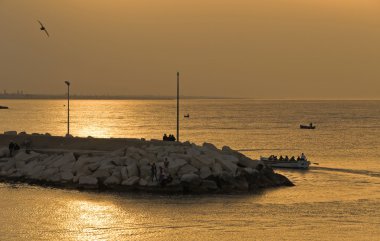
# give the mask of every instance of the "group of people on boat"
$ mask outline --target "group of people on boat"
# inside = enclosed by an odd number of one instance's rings
[[[273,155],[269,156],[268,160],[279,161],[300,161],[307,160],[307,159],[304,153],[302,153],[301,156],[298,156],[297,159],[293,156],[289,158],[287,155],[284,158],[282,155],[278,158],[277,156]]]
[[[163,137],[163,141],[176,141],[176,139],[174,135],[172,134],[167,135],[166,132]]]
[[[159,166],[159,172],[157,176],[157,167],[155,163],[151,163],[151,178],[152,182],[154,181],[158,182],[161,186],[164,186],[172,181],[173,179],[169,172],[169,162],[168,158],[165,158],[164,164],[163,168],[162,166]]]

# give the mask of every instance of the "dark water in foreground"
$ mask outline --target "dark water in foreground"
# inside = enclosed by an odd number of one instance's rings
[[[257,158],[261,155],[276,154],[297,155],[304,151],[313,162],[319,163],[307,171],[280,171],[296,183],[295,187],[268,190],[258,195],[220,196],[160,196],[144,194],[93,193],[43,188],[24,185],[0,184],[0,240],[103,240],[156,240],[240,240],[378,240],[380,236],[380,158],[380,101],[262,101],[240,100],[185,100],[182,105],[183,114],[190,113],[190,119],[181,119],[182,139],[198,143],[206,141],[242,150],[251,157]],[[175,101],[73,101],[72,134],[83,136],[160,138],[163,132],[175,133]],[[2,100],[0,105],[7,105],[12,109],[0,112],[0,131],[11,130],[34,132],[48,132],[59,135],[65,134],[65,101],[48,101]],[[311,122],[317,124],[317,129],[312,131],[298,129],[298,124]]]

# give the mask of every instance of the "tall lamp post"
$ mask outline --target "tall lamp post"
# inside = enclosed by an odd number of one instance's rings
[[[179,143],[179,72],[177,72],[177,138],[176,138]]]
[[[70,132],[70,83],[69,81],[65,81],[65,83],[67,86],[67,136],[69,136]]]

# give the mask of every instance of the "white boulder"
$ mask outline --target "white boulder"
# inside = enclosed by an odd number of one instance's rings
[[[139,183],[139,180],[140,178],[136,176],[131,176],[133,177],[127,178],[129,179],[124,181],[123,180],[122,185],[130,186],[133,186]]]
[[[201,188],[212,191],[218,190],[218,186],[217,185],[214,181],[210,180],[203,180],[201,184]]]
[[[205,155],[198,155],[200,156],[196,156],[192,157],[191,161],[190,162],[191,165],[199,169],[205,166],[210,167],[215,163],[215,159],[213,157]]]
[[[200,177],[203,179],[205,179],[212,175],[212,173],[209,167],[205,166],[201,168],[200,171]]]
[[[54,161],[51,166],[53,167],[57,167],[58,168],[64,165],[68,164],[72,164],[72,165],[74,164],[76,160],[73,154],[74,153],[65,153],[65,154],[58,159],[59,160]]]
[[[212,167],[212,171],[215,176],[220,176],[222,174],[223,170],[223,169],[220,163],[215,163]]]
[[[109,177],[104,181],[104,185],[108,186],[109,185],[117,185],[121,183],[121,181],[119,177],[113,175]]]
[[[110,171],[107,169],[99,169],[95,171],[91,176],[97,178],[101,180],[103,180],[107,178],[111,175]]]
[[[84,177],[79,177],[79,179],[78,183],[81,185],[97,185],[98,183],[98,182],[97,178],[90,176],[82,176]]]
[[[137,159],[135,159],[131,157],[126,157],[125,159],[124,157],[124,162],[123,164],[127,166],[132,165],[137,165]]]
[[[61,180],[64,182],[70,182],[72,181],[74,176],[73,176],[72,172],[68,171],[64,171],[66,172],[62,172],[61,175]]]
[[[140,176],[141,178],[145,178],[151,176],[151,167],[149,166],[144,166],[140,167]]]
[[[187,164],[183,166],[179,169],[177,174],[180,176],[183,176],[185,174],[195,173],[199,171],[198,169],[188,164]]]
[[[175,175],[181,167],[182,167],[187,164],[187,161],[183,159],[174,159],[169,162],[169,168],[168,166],[169,172],[171,175]]]
[[[148,182],[146,179],[140,178],[139,182],[139,186],[147,186]]]
[[[21,162],[25,162],[25,163],[31,160],[40,156],[40,154],[35,152],[30,152],[29,154],[23,151],[19,151],[15,156],[16,161]]]
[[[216,158],[218,159],[216,160],[220,159],[231,162],[237,164],[239,162],[239,158],[235,157],[237,156],[229,155],[222,155]]]
[[[198,185],[202,182],[201,181],[200,177],[196,174],[192,173],[190,173],[182,175],[180,180],[182,181],[180,182],[183,182],[194,185]]]
[[[230,160],[222,159],[217,158],[216,161],[217,162],[224,168],[222,169],[234,175],[235,174],[238,167],[235,163],[231,162]]]
[[[129,176],[128,175],[128,171],[126,166],[122,166],[120,171],[121,173],[122,180],[127,180]]]
[[[8,157],[10,154],[9,148],[5,147],[4,147],[0,149],[0,158],[4,157]]]
[[[148,166],[150,162],[147,158],[143,158],[138,161],[138,166],[143,167],[144,166]]]
[[[127,167],[128,175],[129,177],[138,176],[139,176],[139,173],[138,168],[136,164],[131,164],[133,165],[128,165]]]

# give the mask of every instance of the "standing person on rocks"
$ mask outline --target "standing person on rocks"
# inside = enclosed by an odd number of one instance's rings
[[[11,158],[13,155],[13,151],[15,147],[15,144],[12,140],[9,144],[8,149],[9,147],[9,154]]]
[[[169,173],[169,161],[167,157],[165,157],[164,164],[164,173],[167,174]]]
[[[158,180],[157,175],[157,171],[156,164],[154,163],[152,163],[151,168],[151,172],[152,182],[154,181],[154,177],[157,182]]]
[[[162,166],[159,166],[159,181],[161,184],[164,178],[164,175]]]

